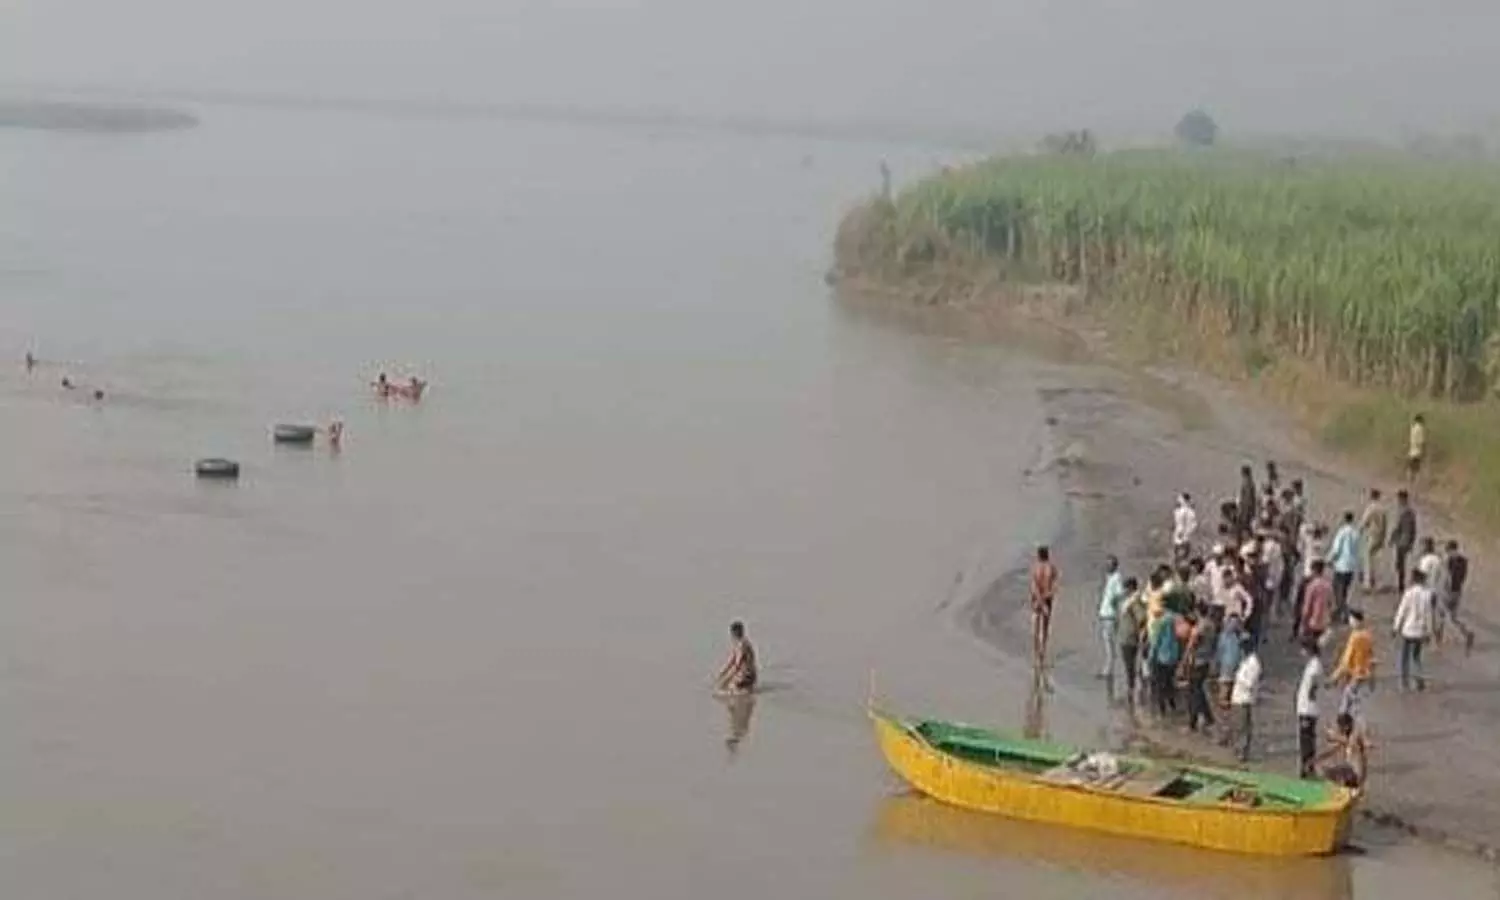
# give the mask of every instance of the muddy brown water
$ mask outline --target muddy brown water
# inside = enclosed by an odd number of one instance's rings
[[[880,158],[908,173],[934,164],[933,154],[803,140],[208,108],[195,131],[128,139],[8,133],[0,147],[6,201],[0,219],[0,351],[13,360],[34,347],[45,365],[0,377],[6,463],[0,470],[0,722],[0,893],[29,898],[691,897],[1067,896],[1106,889],[1116,896],[1402,897],[1439,883],[1449,898],[1495,896],[1488,868],[1374,835],[1362,856],[1281,866],[1016,826],[903,796],[877,756],[860,710],[871,680],[899,706],[1018,726],[1029,706],[1021,667],[967,633],[955,611],[1057,525],[1058,487],[1028,472],[1047,449],[1026,360],[852,320],[828,303],[821,279],[837,213],[875,183]],[[768,689],[751,708],[726,708],[706,690],[736,616],[759,644]],[[269,426],[340,415],[349,425],[344,453],[272,447]],[[1046,709],[1049,730],[1088,740],[1102,720],[1092,692],[1062,683]],[[380,370],[430,376],[431,396],[418,408],[373,401],[364,384]],[[245,464],[238,485],[196,484],[191,460],[222,453]],[[63,374],[108,394],[97,408],[56,387]]]

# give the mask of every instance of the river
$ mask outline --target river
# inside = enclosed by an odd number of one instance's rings
[[[1439,879],[1448,898],[1496,896],[1492,871],[1375,837],[1364,856],[1281,866],[1048,832],[968,816],[897,794],[862,717],[873,669],[882,693],[910,708],[1016,725],[1028,704],[1017,664],[978,643],[947,612],[1056,526],[1057,486],[1029,476],[1046,434],[1024,358],[876,327],[830,305],[822,277],[839,211],[877,185],[880,160],[909,175],[942,161],[935,151],[784,136],[208,106],[197,130],[128,138],[15,132],[0,136],[0,353],[18,362],[0,380],[8,465],[0,468],[0,564],[8,575],[0,631],[0,891],[22,898],[419,898],[658,896],[788,897],[1175,896],[1402,897]],[[707,691],[733,618],[746,620],[769,682],[746,724]],[[349,427],[343,453],[273,448],[271,424],[340,416]],[[376,402],[366,385],[378,372],[424,374],[434,385],[421,406]],[[1051,699],[1053,727],[1086,735],[1096,701],[1065,688]],[[191,461],[222,453],[246,467],[234,486],[196,483]],[[94,405],[57,386],[63,374],[107,396]],[[28,378],[18,361],[31,348],[44,364]]]

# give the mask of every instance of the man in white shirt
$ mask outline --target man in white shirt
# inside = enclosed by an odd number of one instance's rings
[[[1423,538],[1421,545],[1422,553],[1415,567],[1424,574],[1424,582],[1433,599],[1433,617],[1431,635],[1439,646],[1443,640],[1448,582],[1448,573],[1445,561],[1438,553],[1435,539],[1431,536]]]
[[[1189,494],[1184,493],[1179,495],[1174,513],[1173,543],[1174,563],[1181,564],[1191,556],[1191,544],[1198,528],[1198,519]]]
[[[1225,735],[1225,744],[1233,743],[1236,747],[1237,757],[1241,763],[1248,761],[1253,734],[1253,708],[1258,698],[1262,669],[1254,641],[1247,637],[1242,643],[1242,658],[1235,674],[1230,696],[1232,732]]]
[[[1302,642],[1303,653],[1306,660],[1296,695],[1296,710],[1299,728],[1298,739],[1300,766],[1300,776],[1305,779],[1314,777],[1316,773],[1315,767],[1319,712],[1318,699],[1318,690],[1323,678],[1323,668],[1319,655],[1319,648],[1316,640],[1306,637]]]
[[[1223,606],[1226,586],[1223,576],[1230,566],[1225,558],[1225,546],[1221,542],[1212,547],[1212,555],[1205,567],[1209,583],[1209,601],[1212,605]]]
[[[1111,554],[1106,561],[1105,576],[1098,613],[1098,625],[1103,654],[1103,663],[1098,678],[1112,679],[1116,660],[1117,623],[1121,607],[1127,596],[1124,575],[1120,572],[1118,558]]]
[[[1242,622],[1247,622],[1254,611],[1254,599],[1245,586],[1241,582],[1241,577],[1230,567],[1223,575],[1224,587],[1221,604],[1224,608],[1226,616],[1238,616]]]
[[[1276,610],[1284,612],[1283,580],[1285,573],[1285,561],[1283,549],[1279,540],[1274,533],[1268,532],[1262,540],[1261,554],[1265,570],[1265,596],[1271,598],[1272,605]]]
[[[1426,585],[1426,577],[1419,567],[1411,573],[1411,583],[1401,598],[1393,622],[1393,634],[1402,640],[1402,649],[1399,669],[1401,690],[1408,690],[1414,673],[1417,691],[1425,690],[1421,655],[1423,647],[1432,635],[1435,612],[1432,592]]]

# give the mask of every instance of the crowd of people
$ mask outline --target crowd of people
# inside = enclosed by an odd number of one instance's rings
[[[1471,652],[1475,635],[1459,617],[1469,565],[1457,542],[1419,536],[1418,521],[1407,489],[1398,490],[1391,510],[1381,490],[1371,490],[1362,512],[1343,511],[1331,525],[1312,517],[1303,481],[1295,478],[1283,486],[1275,463],[1267,463],[1259,484],[1252,466],[1242,466],[1238,491],[1219,505],[1216,527],[1204,529],[1192,496],[1181,494],[1172,513],[1171,557],[1141,577],[1124,572],[1117,558],[1106,559],[1097,615],[1101,665],[1097,677],[1107,680],[1111,695],[1123,680],[1122,701],[1164,723],[1184,719],[1186,728],[1232,748],[1241,762],[1250,760],[1255,747],[1255,721],[1265,670],[1262,651],[1272,640],[1290,641],[1300,648],[1302,667],[1295,698],[1301,776],[1329,778],[1358,788],[1365,780],[1369,745],[1363,702],[1376,684],[1376,645],[1369,617],[1357,600],[1385,593],[1387,572],[1397,595],[1389,626],[1400,643],[1398,681],[1401,691],[1424,691],[1423,650],[1453,634]],[[1047,548],[1038,548],[1030,579],[1034,648],[1039,671],[1046,666],[1046,645],[1060,576]],[[1335,726],[1322,736],[1327,747],[1319,753],[1323,688],[1336,692]],[[1426,434],[1419,417],[1413,424],[1413,450],[1407,461],[1409,477],[1418,474]],[[1322,661],[1339,632],[1343,639],[1331,673]]]

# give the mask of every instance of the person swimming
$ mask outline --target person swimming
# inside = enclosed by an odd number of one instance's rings
[[[427,383],[416,376],[411,376],[406,385],[395,385],[391,388],[399,396],[414,401],[420,401]]]
[[[376,394],[381,397],[390,397],[395,387],[389,381],[386,373],[382,372],[377,377],[376,381],[372,382],[372,386],[375,390]]]
[[[344,431],[344,425],[341,420],[335,419],[330,422],[327,428],[327,432],[330,449],[337,451],[341,449],[342,439]]]
[[[65,390],[72,390],[76,388],[76,385],[69,377],[65,376],[61,380],[61,387]]]
[[[746,637],[744,624],[738,620],[730,624],[731,647],[729,657],[715,679],[715,689],[723,693],[746,694],[754,690],[758,677],[755,649]]]

